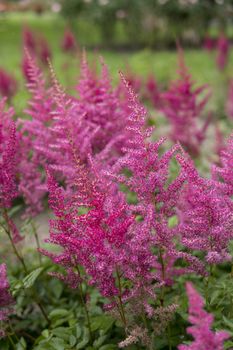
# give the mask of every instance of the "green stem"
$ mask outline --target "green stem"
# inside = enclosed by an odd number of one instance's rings
[[[28,270],[25,263],[24,259],[19,252],[13,240],[11,232],[11,228],[9,224],[9,218],[8,213],[6,208],[4,208],[3,211],[3,216],[6,222],[7,226],[7,228],[3,225],[1,225],[6,233],[10,241],[14,252],[16,256],[22,265],[25,274],[28,274]],[[38,300],[37,303],[37,304],[48,324],[50,324],[50,321],[41,302]],[[34,292],[34,294],[36,297],[38,299],[37,293],[33,288]]]
[[[163,257],[163,252],[161,248],[159,250],[159,256],[161,264],[162,270],[162,277],[163,281],[165,281],[166,273],[166,268],[165,263]],[[165,286],[163,285],[161,289],[160,302],[162,307],[164,306],[165,294]],[[168,342],[169,350],[172,350],[172,348],[170,334],[170,327],[168,324],[167,331],[167,338]]]
[[[119,293],[118,298],[119,302],[119,306],[121,311],[120,316],[121,314],[122,321],[124,325],[125,328],[127,328],[127,323],[124,310],[124,306],[122,300],[122,288],[120,274],[118,268],[116,268],[116,274],[118,283]]]
[[[159,251],[159,255],[162,271],[162,280],[165,281],[165,264],[164,262],[162,249],[160,247]],[[164,304],[165,290],[165,286],[163,285],[161,289],[160,300],[161,306],[165,305]]]
[[[9,219],[8,213],[6,208],[4,208],[3,211],[3,216],[6,222],[7,226],[6,228],[4,225],[1,225],[3,228],[9,239],[14,252],[19,261],[23,267],[24,270],[27,275],[28,272],[24,259],[19,252],[13,240],[11,233],[11,228],[9,223],[10,217]]]
[[[40,244],[38,235],[34,221],[31,222],[31,223],[33,235],[34,235],[36,243],[38,249],[40,249]],[[42,258],[40,252],[38,252],[39,264],[42,265]]]
[[[11,337],[11,335],[7,333],[7,337],[9,340],[14,349],[16,349],[16,345],[15,344]]]
[[[82,305],[83,305],[87,321],[89,332],[90,338],[92,342],[93,340],[92,332],[91,330],[91,326],[90,317],[87,305],[86,304],[83,290],[81,280],[81,274],[78,266],[77,268],[78,273],[80,280],[80,282],[78,286],[81,298]]]
[[[213,279],[213,270],[214,266],[212,265],[210,265],[210,271],[208,276],[206,280],[206,284],[205,295],[206,299],[206,303],[208,306],[210,302],[209,298],[210,300],[209,295],[209,287],[211,283],[211,282]]]

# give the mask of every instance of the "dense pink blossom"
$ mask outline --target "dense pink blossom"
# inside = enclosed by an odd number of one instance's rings
[[[231,118],[232,120],[233,118],[233,79],[231,79],[228,86],[227,101],[226,99],[225,109],[227,116]]]
[[[218,39],[217,44],[217,52],[216,63],[219,70],[223,70],[227,64],[228,63],[230,44],[228,38],[226,37],[224,33],[221,33]]]
[[[36,41],[35,34],[33,33],[29,27],[25,26],[23,29],[23,47],[27,49],[30,53],[32,55],[36,54]]]
[[[67,28],[64,33],[64,36],[62,40],[61,46],[63,51],[66,52],[74,52],[76,50],[77,46],[76,40],[74,35],[72,31],[68,28]]]
[[[85,268],[86,272],[90,278],[89,283],[97,286],[103,295],[108,296],[113,296],[117,294],[117,288],[115,284],[114,273],[118,267],[121,272],[122,261],[125,257],[123,246],[126,233],[134,218],[128,212],[127,205],[122,194],[118,192],[111,186],[109,187],[107,183],[101,184],[101,178],[98,182],[91,177],[94,175],[85,169],[84,165],[77,165],[77,175],[76,184],[78,197],[74,195],[67,200],[65,198],[61,187],[60,189],[49,172],[48,175],[48,184],[50,195],[49,203],[55,214],[57,219],[51,221],[50,237],[49,242],[63,246],[64,252],[57,256],[44,252],[48,255],[53,258],[54,262],[63,265],[69,274],[69,268],[73,269],[79,264]],[[84,215],[78,207],[86,205],[87,211]],[[76,286],[79,281],[77,274]],[[75,281],[73,276],[71,281]]]
[[[172,82],[167,92],[162,94],[163,104],[162,111],[171,124],[170,138],[175,142],[179,141],[188,152],[195,157],[199,155],[201,144],[205,138],[205,134],[209,121],[208,117],[205,123],[201,124],[199,121],[209,97],[208,92],[203,98],[203,94],[206,90],[207,86],[203,85],[199,87],[195,87],[190,74],[184,62],[182,53],[180,53],[180,60],[179,77],[176,81]]]
[[[28,107],[25,112],[32,118],[30,119],[23,119],[18,121],[20,128],[21,137],[20,142],[20,151],[22,156],[19,164],[20,174],[21,174],[20,179],[19,189],[28,207],[27,209],[27,213],[33,215],[42,210],[42,199],[47,190],[40,188],[44,181],[44,177],[41,169],[47,162],[46,158],[40,150],[40,147],[48,147],[52,137],[48,130],[48,126],[50,125],[52,118],[51,114],[52,107],[51,96],[51,91],[47,88],[45,80],[41,71],[36,64],[35,59],[26,53],[28,82],[28,88],[32,96],[28,103]]]
[[[0,71],[0,93],[2,97],[6,97],[9,99],[11,99],[15,94],[17,90],[17,83],[14,77],[6,71],[5,70],[1,68]]]
[[[10,286],[7,277],[7,269],[5,264],[0,264],[0,322],[2,325],[2,322],[7,321],[9,316],[12,312],[12,306],[14,302],[9,290]],[[6,334],[4,329],[0,329],[0,337],[2,337]]]
[[[216,46],[216,40],[213,38],[212,38],[207,34],[204,39],[203,46],[204,49],[210,52],[214,50]]]
[[[224,194],[230,197],[233,195],[233,133],[229,138],[226,145],[222,151],[220,155],[220,165],[218,166],[214,165],[212,168],[212,172],[213,178],[215,182],[216,187]]]
[[[152,103],[155,108],[158,109],[161,107],[162,100],[161,99],[161,93],[159,89],[158,84],[155,79],[153,75],[149,75],[146,81],[145,86],[145,97],[149,99]]]
[[[179,230],[181,234],[183,244],[188,248],[194,250],[200,250],[206,252],[206,261],[211,264],[220,262],[231,259],[230,255],[227,251],[228,245],[233,236],[233,218],[232,211],[227,201],[223,200],[223,197],[216,188],[214,182],[200,177],[196,169],[188,159],[179,155],[176,155],[183,168],[187,176],[187,183],[182,193],[179,210],[180,221]]]
[[[229,334],[225,331],[219,331],[215,332],[211,329],[213,324],[214,318],[212,314],[210,314],[204,310],[204,301],[202,297],[198,293],[190,282],[186,283],[186,288],[189,300],[189,317],[188,319],[191,324],[192,325],[187,328],[187,332],[192,335],[194,339],[192,343],[188,345],[179,345],[178,348],[180,350],[224,350],[224,340],[229,339]]]
[[[48,65],[48,60],[51,60],[52,58],[52,54],[51,50],[47,41],[44,37],[40,37],[40,38],[38,42],[38,55],[40,60],[42,64],[47,65]]]
[[[14,112],[12,108],[5,110],[5,104],[6,100],[2,99],[0,102],[0,208],[8,208],[12,205],[12,200],[17,196],[16,179],[16,149],[17,145],[16,132],[15,125],[12,119]]]
[[[98,77],[92,72],[84,54],[81,65],[81,76],[77,88],[79,95],[80,108],[86,121],[95,128],[95,135],[93,135],[92,148],[94,154],[102,151],[106,146],[108,150],[113,150],[119,153],[125,136],[124,131],[125,124],[126,122],[124,104],[119,97],[118,90],[112,88],[110,76],[106,65],[102,61],[102,67],[101,76]],[[111,154],[107,156],[111,158]]]
[[[128,93],[130,114],[128,115],[127,122],[126,131],[129,135],[128,140],[123,148],[124,155],[118,160],[112,169],[112,172],[120,175],[116,176],[117,181],[124,183],[130,191],[136,194],[137,199],[137,203],[131,206],[131,210],[137,214],[142,216],[144,221],[144,225],[147,226],[147,241],[159,249],[162,255],[170,260],[175,257],[174,261],[179,258],[184,259],[191,263],[191,268],[199,272],[203,272],[203,266],[194,258],[185,253],[176,251],[173,239],[177,233],[177,228],[170,228],[168,224],[169,218],[176,214],[176,204],[180,196],[186,176],[182,171],[173,182],[169,182],[169,167],[171,161],[178,150],[177,144],[160,156],[159,149],[164,142],[163,138],[156,142],[150,141],[152,130],[145,127],[146,112],[145,108],[141,106],[131,88],[127,85]],[[125,170],[129,171],[132,176],[126,176],[121,172]],[[151,233],[156,231],[156,236]],[[167,277],[163,276],[163,282]],[[146,249],[150,250],[150,246]]]
[[[126,122],[125,113],[125,105],[119,96],[118,90],[112,89],[110,78],[106,67],[103,63],[101,78],[92,74],[85,57],[82,62],[81,77],[77,89],[79,93],[79,98],[73,97],[64,92],[57,81],[53,78],[53,88],[48,88],[44,78],[34,59],[27,56],[29,80],[28,87],[33,97],[29,102],[29,108],[25,111],[32,119],[20,120],[22,137],[21,145],[24,156],[20,164],[20,173],[27,173],[21,178],[20,189],[29,207],[27,212],[33,214],[39,212],[42,208],[42,200],[46,191],[43,170],[49,164],[60,180],[65,181],[67,190],[71,189],[74,172],[66,133],[69,129],[69,136],[77,149],[79,149],[79,157],[86,163],[89,154],[104,164],[111,164],[121,152],[122,145],[126,139],[124,128]]]

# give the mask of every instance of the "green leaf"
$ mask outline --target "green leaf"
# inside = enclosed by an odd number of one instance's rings
[[[69,311],[65,309],[56,309],[52,311],[51,311],[48,316],[50,320],[51,319],[59,319],[65,317],[69,314]]]
[[[34,284],[37,279],[43,270],[44,268],[42,267],[40,267],[34,270],[25,277],[22,282],[23,282],[24,289],[25,288],[31,288]]]
[[[102,346],[98,349],[101,350],[114,350],[118,348],[116,345],[112,344],[107,344]]]
[[[96,331],[101,329],[105,331],[103,332],[107,332],[112,326],[114,322],[114,320],[110,317],[105,315],[101,315],[99,316],[93,317],[91,323],[91,327],[92,331]]]
[[[83,340],[76,345],[76,349],[78,350],[83,349],[85,349],[87,344],[89,343],[90,337],[89,330],[85,327],[84,329]]]
[[[59,338],[53,338],[51,341],[51,343],[54,347],[55,350],[65,350],[65,348],[67,348],[65,343],[63,339]]]
[[[77,340],[75,336],[71,335],[70,334],[69,341],[71,347],[72,347],[76,344]]]
[[[109,335],[103,335],[101,336],[97,339],[94,341],[93,346],[98,349],[99,349],[100,346],[104,343],[108,336]]]
[[[173,216],[168,219],[168,224],[169,228],[173,228],[173,227],[177,226],[178,222],[178,219],[176,215]]]
[[[16,346],[16,350],[26,350],[27,348],[26,342],[24,338],[20,338],[20,339]]]
[[[50,330],[46,329],[42,331],[42,334],[44,338],[49,338],[49,331]]]
[[[63,327],[60,327],[53,329],[51,332],[53,335],[66,341],[69,341],[69,339],[71,335],[71,329],[69,328]]]

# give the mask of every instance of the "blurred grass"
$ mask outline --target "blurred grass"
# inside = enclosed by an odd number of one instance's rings
[[[73,86],[77,80],[78,74],[79,59],[63,53],[60,48],[60,45],[66,24],[64,19],[58,15],[48,14],[41,16],[31,13],[21,14],[13,13],[9,15],[0,15],[0,41],[1,45],[0,56],[0,65],[14,74],[19,82],[19,91],[13,102],[18,112],[25,106],[27,94],[24,88],[24,82],[20,68],[22,55],[22,30],[24,23],[34,31],[45,36],[51,47],[53,55],[53,63],[57,76],[65,86]],[[177,69],[177,55],[175,51],[152,51],[147,49],[136,52],[122,52],[93,50],[87,53],[92,60],[96,61],[96,55],[102,55],[109,67],[114,80],[118,79],[118,74],[119,70],[126,72],[129,65],[130,71],[144,78],[150,73],[154,74],[159,83],[166,85],[168,81],[175,78]],[[199,84],[209,84],[213,92],[213,96],[210,103],[214,109],[221,109],[222,101],[226,93],[226,89],[228,77],[233,76],[233,55],[231,54],[229,64],[227,70],[223,73],[218,72],[215,63],[215,53],[210,54],[202,50],[186,50],[185,55],[186,63],[190,69],[194,80]],[[81,47],[88,46],[90,43],[98,45],[100,41],[100,34],[95,27],[87,21],[78,21],[74,26],[78,41]]]

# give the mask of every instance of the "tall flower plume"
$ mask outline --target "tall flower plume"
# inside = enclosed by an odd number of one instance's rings
[[[193,342],[189,345],[179,345],[178,348],[180,350],[224,350],[224,340],[229,339],[229,334],[224,331],[219,331],[215,332],[211,329],[214,319],[213,315],[208,313],[204,309],[204,303],[203,299],[194,288],[192,284],[189,281],[186,285],[186,288],[189,300],[189,316],[188,320],[192,325],[187,328],[187,332],[194,338]]]
[[[14,303],[14,301],[11,295],[9,290],[10,286],[7,277],[7,269],[5,264],[0,264],[0,321],[4,326],[4,322],[8,320],[9,315],[11,314],[13,310],[12,307]],[[5,330],[4,328],[0,328],[0,337],[4,337],[6,335]]]
[[[187,176],[187,183],[182,194],[180,202],[180,211],[179,215],[181,223],[179,229],[182,239],[182,243],[189,249],[204,251],[206,254],[206,261],[209,263],[218,263],[230,259],[230,255],[227,252],[228,245],[233,236],[233,217],[231,208],[229,206],[227,201],[223,200],[222,194],[217,190],[213,180],[207,180],[199,176],[198,172],[194,167],[191,160],[189,160],[187,156],[176,155]]]
[[[209,97],[209,92],[203,98],[202,95],[208,87],[205,85],[195,88],[192,80],[184,61],[183,52],[179,48],[179,77],[176,81],[172,82],[167,92],[162,94],[163,105],[162,110],[165,116],[171,124],[171,130],[170,137],[175,142],[179,141],[186,150],[194,157],[198,156],[200,152],[200,146],[205,138],[205,134],[209,121],[208,117],[205,123],[204,122],[201,128],[198,123]]]

